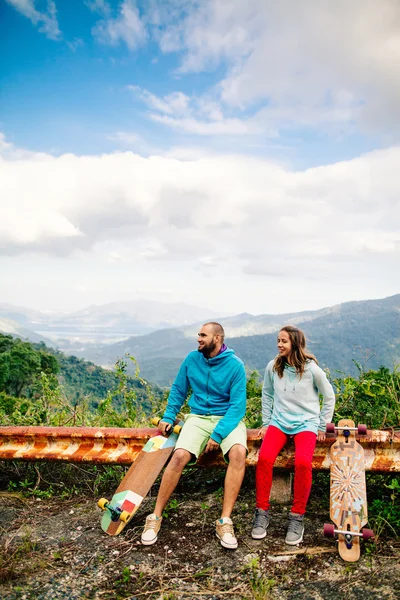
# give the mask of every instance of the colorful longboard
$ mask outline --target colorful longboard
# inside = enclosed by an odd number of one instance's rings
[[[352,420],[342,419],[336,427],[332,424],[328,424],[327,432],[332,434],[336,431],[338,436],[330,451],[331,462],[330,473],[330,517],[336,526],[327,523],[324,527],[324,534],[329,537],[334,537],[337,533],[339,544],[339,554],[343,560],[351,562],[357,561],[360,556],[360,537],[367,539],[373,537],[373,532],[368,529],[362,529],[368,520],[364,452],[363,448],[357,441],[355,436],[356,430],[360,434],[366,434],[367,430],[365,425],[359,425],[357,428]]]
[[[104,498],[98,501],[98,506],[104,511],[101,521],[101,527],[108,535],[119,535],[136,512],[171,455],[176,444],[183,422],[179,422],[168,436],[159,434],[149,439],[119,485],[111,501]],[[160,420],[155,420],[155,424]]]

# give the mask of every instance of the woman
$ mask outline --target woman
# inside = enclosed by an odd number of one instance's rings
[[[326,424],[332,420],[335,403],[334,391],[324,372],[318,365],[317,359],[307,351],[304,333],[298,328],[291,326],[284,326],[277,337],[278,356],[267,364],[262,392],[262,412],[263,426],[266,430],[260,452],[256,472],[256,507],[251,535],[255,539],[264,539],[270,520],[269,513],[273,466],[277,456],[290,437],[294,439],[295,451],[294,499],[288,521],[286,544],[297,545],[303,540],[304,528],[303,522],[312,482],[312,459],[317,439],[321,441],[325,439]],[[320,394],[323,399],[320,407]]]

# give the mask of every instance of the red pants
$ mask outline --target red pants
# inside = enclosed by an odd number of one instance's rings
[[[270,425],[267,430],[260,450],[258,462],[256,470],[256,507],[265,510],[269,510],[270,506],[270,493],[272,485],[272,475],[274,463],[279,453],[288,440],[289,436],[276,427]],[[312,481],[312,467],[311,465],[317,437],[315,433],[309,431],[305,431],[294,435],[295,453],[294,498],[292,508],[292,512],[300,514],[304,514],[311,489]]]

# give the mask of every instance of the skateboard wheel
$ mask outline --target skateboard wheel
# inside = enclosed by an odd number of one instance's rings
[[[131,517],[131,513],[130,513],[127,511],[122,511],[119,517],[120,520],[124,523],[128,523]]]
[[[335,535],[335,530],[334,525],[325,523],[327,524],[324,524],[323,532],[325,537],[334,537]]]
[[[158,425],[161,420],[162,419],[158,417],[154,417],[151,419],[151,423],[156,426],[158,426]]]
[[[358,434],[361,435],[366,435],[367,433],[367,426],[364,424],[360,424],[357,426]]]
[[[335,424],[333,423],[327,423],[326,426],[326,433],[335,433]]]
[[[175,427],[174,425],[173,432],[176,434],[180,434],[182,427],[181,425],[176,425]]]
[[[374,537],[374,533],[373,530],[367,529],[363,529],[362,532],[362,536],[364,540],[369,539]]]
[[[98,501],[98,505],[102,510],[106,510],[106,505],[107,505],[109,501],[107,499],[103,498],[102,498]]]

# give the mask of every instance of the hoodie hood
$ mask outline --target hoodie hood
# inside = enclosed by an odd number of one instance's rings
[[[286,363],[284,367],[284,371],[286,371],[286,370],[291,373],[297,373],[296,368]],[[310,369],[312,364],[316,364],[315,361],[307,359],[305,364],[304,367],[304,371],[306,371]]]
[[[225,360],[228,358],[232,357],[235,353],[232,349],[230,349],[225,346],[225,349],[214,357],[208,359],[203,356],[204,360],[205,360],[210,364],[215,364]]]

